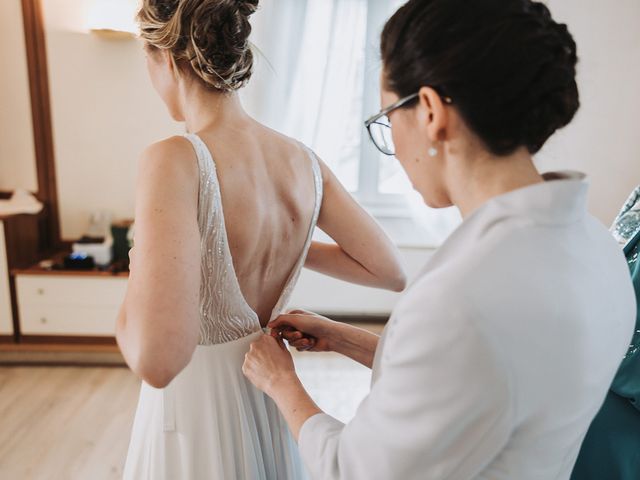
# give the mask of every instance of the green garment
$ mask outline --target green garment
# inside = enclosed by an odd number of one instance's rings
[[[576,480],[640,480],[640,312],[636,320],[635,332],[629,349],[615,377],[611,388],[602,407],[590,427],[580,451],[571,479]],[[640,221],[635,226],[633,235],[625,246],[624,250],[630,269],[638,305],[640,306],[640,262],[638,256],[640,245]],[[625,228],[629,228],[629,215],[627,215]],[[630,213],[638,213],[640,210],[636,209]],[[640,188],[635,192],[640,193]]]

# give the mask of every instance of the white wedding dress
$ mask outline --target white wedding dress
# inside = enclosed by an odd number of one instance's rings
[[[249,382],[241,371],[245,355],[251,343],[263,334],[259,319],[243,297],[234,270],[226,233],[219,184],[213,159],[206,145],[197,135],[187,133],[186,138],[192,143],[197,154],[200,173],[200,188],[198,209],[202,259],[200,303],[201,322],[199,343],[188,366],[164,389],[156,389],[143,382],[124,471],[124,479],[129,480],[294,480],[307,478],[297,447],[284,420],[273,401]],[[315,208],[303,250],[272,313],[272,319],[283,312],[305,260],[319,213],[322,196],[322,179],[317,158],[308,150],[313,167],[316,194]]]

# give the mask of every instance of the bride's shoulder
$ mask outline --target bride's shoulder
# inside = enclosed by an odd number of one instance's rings
[[[197,184],[198,174],[198,165],[194,160],[196,156],[193,148],[188,139],[182,136],[172,136],[147,146],[141,154],[138,163],[138,183],[160,182],[176,188],[189,186]]]
[[[141,158],[148,159],[158,159],[159,161],[167,157],[176,158],[178,161],[183,158],[189,159],[194,156],[193,148],[187,137],[177,135],[176,136],[172,136],[148,145],[142,152]]]

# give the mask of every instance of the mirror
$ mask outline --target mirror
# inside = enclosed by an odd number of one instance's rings
[[[21,0],[5,0],[0,3],[0,56],[3,60],[3,67],[0,72],[0,191],[10,192],[20,188],[33,192],[38,191],[38,182],[35,155],[26,49],[21,3]]]

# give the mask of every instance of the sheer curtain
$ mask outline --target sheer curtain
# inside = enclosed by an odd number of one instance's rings
[[[379,110],[378,83],[380,68],[378,41],[383,22],[404,0],[262,0],[260,9],[253,19],[254,31],[251,38],[255,48],[256,66],[253,79],[242,95],[246,108],[258,119],[271,127],[308,145],[328,164],[348,190],[359,193],[359,198],[367,203],[371,198],[371,183],[363,188],[363,179],[374,182],[372,210],[400,244],[436,246],[441,243],[460,221],[456,211],[437,211],[426,208],[411,186],[396,160],[390,157],[377,159],[378,154],[361,143],[368,140],[363,131],[363,119]],[[393,214],[382,213],[386,199],[394,199]],[[398,197],[403,207],[398,209]]]
[[[255,114],[272,127],[303,142],[315,150],[334,171],[349,190],[357,190],[361,129],[365,43],[367,30],[367,0],[278,0],[277,10],[274,0],[263,2],[261,17],[257,19],[254,43],[259,51],[260,72],[256,71],[256,76],[263,74],[248,94],[254,97],[252,104],[256,109]]]

